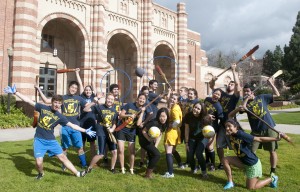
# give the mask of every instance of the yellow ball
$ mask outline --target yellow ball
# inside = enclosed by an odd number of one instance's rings
[[[159,128],[154,126],[152,127],[148,130],[148,133],[149,137],[153,138],[154,139],[158,138],[160,136],[161,132]]]
[[[205,126],[204,126],[202,130],[202,133],[205,138],[210,138],[214,136],[215,135],[215,131],[213,127],[209,125]]]

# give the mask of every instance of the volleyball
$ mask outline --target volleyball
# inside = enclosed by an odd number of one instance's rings
[[[160,129],[157,127],[154,126],[150,128],[148,132],[148,135],[153,139],[155,139],[159,137],[161,133]]]
[[[215,135],[215,131],[213,127],[209,125],[207,125],[203,127],[202,132],[203,136],[206,138],[210,138],[214,136]]]

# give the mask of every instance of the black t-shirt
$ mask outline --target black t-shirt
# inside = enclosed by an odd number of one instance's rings
[[[55,140],[54,131],[54,127],[58,125],[59,124],[63,126],[64,126],[69,122],[66,117],[65,117],[60,113],[51,109],[51,106],[47,106],[42,104],[36,103],[35,108],[35,110],[39,112],[40,114],[37,125],[36,132],[34,137],[37,138],[48,140]]]
[[[203,139],[202,129],[203,127],[201,119],[198,117],[194,116],[193,112],[190,112],[186,114],[185,120],[185,124],[189,125],[189,139],[193,139],[197,140],[199,139]]]
[[[94,130],[95,127],[95,123],[96,125],[95,120],[96,120],[95,113],[91,112],[93,111],[87,112],[83,111],[84,107],[84,106],[81,107],[80,122],[80,126],[86,129],[90,128],[92,126]],[[93,93],[90,98],[86,97],[86,95],[82,93],[80,96],[88,103],[94,102],[93,101],[93,100],[95,96]]]
[[[221,102],[214,102],[211,97],[207,97],[206,99],[205,97],[204,103],[208,114],[213,115],[215,116],[215,120],[213,121],[212,125],[216,130],[218,127],[218,121],[219,119],[222,123],[223,121],[223,116],[224,118],[223,111],[222,107],[220,103]]]
[[[223,109],[224,117],[224,123],[228,118],[228,114],[235,109],[237,102],[238,104],[239,99],[240,98],[235,95],[236,94],[230,95],[222,90],[221,91],[220,103]]]

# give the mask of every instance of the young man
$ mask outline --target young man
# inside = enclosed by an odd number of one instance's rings
[[[256,96],[254,94],[253,89],[250,85],[245,85],[243,89],[244,94],[245,98],[242,105],[245,109],[246,108],[253,113],[269,124],[270,126],[275,127],[276,124],[272,118],[267,106],[273,102],[273,94],[263,94]],[[251,135],[259,137],[277,137],[277,133],[270,129],[269,130],[267,125],[259,119],[252,115],[251,113],[247,112],[249,122],[251,129]],[[271,174],[276,172],[276,168],[278,159],[276,149],[278,149],[278,145],[276,141],[271,142],[267,143],[261,143],[254,141],[252,145],[252,151],[255,152],[259,148],[263,147],[265,151],[269,151],[270,155],[270,162],[271,168],[270,172]],[[271,77],[268,81],[272,88],[273,92],[276,96],[280,96],[280,95],[276,87],[274,85]],[[230,115],[232,118],[241,109],[237,108]],[[243,111],[240,112],[243,113]]]
[[[236,65],[234,62],[231,66],[234,81],[230,81],[225,92],[222,89],[220,100],[219,100],[221,105],[223,109],[223,122],[226,122],[229,113],[234,110],[239,100],[240,96],[241,89],[240,86],[238,76],[235,70],[236,69]],[[229,147],[231,150],[231,146],[229,140],[229,136],[226,136],[226,132],[225,127],[224,125],[220,124],[220,128],[219,130],[216,143],[217,143],[217,153],[219,157],[220,161],[220,163],[218,167],[218,169],[223,169],[223,166],[221,162],[223,157],[224,157],[224,148],[225,148]],[[215,82],[217,79],[217,77],[214,77],[209,83],[211,89],[214,90],[215,88]]]
[[[13,94],[17,96],[22,100],[35,107],[35,110],[39,112],[40,114],[38,121],[34,138],[34,145],[33,143],[34,151],[34,155],[38,172],[36,179],[40,179],[44,176],[43,165],[43,161],[44,155],[48,152],[49,157],[56,156],[64,165],[67,168],[74,174],[78,177],[84,177],[87,173],[84,171],[78,171],[74,166],[68,159],[64,153],[61,147],[55,138],[54,133],[54,127],[60,124],[63,126],[68,126],[73,129],[87,134],[92,137],[95,136],[95,132],[90,129],[84,129],[75,124],[68,121],[59,111],[61,107],[63,100],[62,96],[53,95],[51,102],[51,106],[48,106],[34,102],[27,97],[17,91],[15,87],[9,87],[9,86],[4,89],[4,93],[9,93]]]
[[[111,84],[109,88],[110,93],[114,96],[114,107],[118,113],[119,115],[121,112],[123,104],[120,98],[118,97],[120,97],[119,92],[119,85],[117,84]]]
[[[80,113],[80,109],[86,105],[87,103],[83,98],[77,95],[76,94],[79,86],[78,82],[74,81],[71,81],[69,85],[68,90],[69,93],[67,95],[63,95],[63,102],[61,106],[61,111],[63,116],[64,115],[68,120],[69,121],[73,123],[73,124],[80,125],[79,118]],[[61,132],[61,143],[65,154],[67,154],[67,149],[72,146],[76,147],[78,150],[78,156],[82,167],[85,168],[87,167],[86,157],[85,153],[83,149],[83,143],[81,134],[79,131],[75,130],[68,126],[63,126]],[[39,87],[36,87],[41,97],[44,102],[49,104],[51,103],[51,99],[46,98]],[[62,169],[64,170],[66,169],[64,165],[62,165]]]

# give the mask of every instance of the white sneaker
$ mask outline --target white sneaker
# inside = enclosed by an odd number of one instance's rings
[[[125,172],[125,168],[121,168],[122,175],[123,174],[127,173]]]
[[[167,172],[163,175],[162,176],[162,177],[167,178],[174,178],[174,174],[169,174],[169,172]]]

